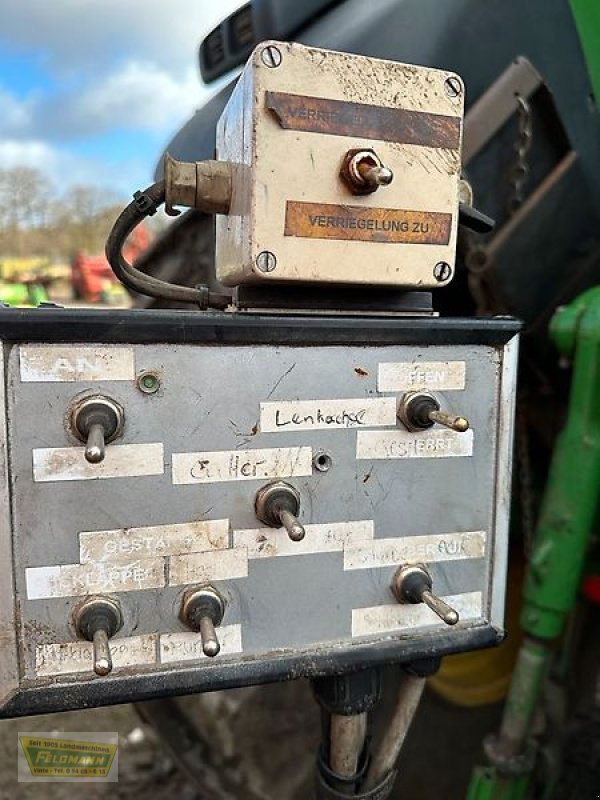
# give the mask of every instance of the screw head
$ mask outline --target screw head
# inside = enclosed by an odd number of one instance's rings
[[[448,263],[444,262],[439,262],[434,266],[433,273],[436,280],[440,282],[447,281],[451,277],[452,273],[452,269]]]
[[[261,59],[264,65],[270,68],[276,68],[281,64],[282,58],[281,51],[273,45],[267,45],[261,52]]]
[[[460,80],[457,76],[449,76],[444,83],[445,90],[448,96],[454,98],[459,96],[462,92],[462,84]]]
[[[157,392],[160,387],[160,379],[154,372],[144,372],[138,376],[137,384],[140,391],[149,394]]]
[[[256,265],[258,270],[262,272],[269,273],[275,270],[277,263],[276,255],[269,251],[263,251],[256,257]]]

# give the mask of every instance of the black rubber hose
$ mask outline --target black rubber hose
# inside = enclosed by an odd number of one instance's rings
[[[117,278],[128,287],[138,293],[167,300],[192,303],[201,307],[212,305],[223,309],[232,301],[229,295],[209,293],[206,287],[192,288],[166,282],[148,275],[138,270],[126,261],[122,253],[122,249],[128,236],[144,219],[155,213],[157,209],[165,200],[165,184],[163,180],[151,185],[142,192],[136,192],[135,198],[121,213],[115,222],[107,240],[105,252],[108,261]]]

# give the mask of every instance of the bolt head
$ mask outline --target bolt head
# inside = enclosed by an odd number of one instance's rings
[[[463,89],[461,80],[456,76],[449,76],[444,82],[444,87],[447,95],[452,98],[455,98],[461,95]]]
[[[434,267],[433,272],[434,278],[439,282],[444,282],[450,279],[452,275],[452,269],[448,263],[444,262],[438,262]]]
[[[273,45],[266,45],[261,52],[261,60],[264,65],[270,68],[276,68],[281,64],[282,58],[281,51]]]
[[[256,257],[256,266],[258,270],[265,273],[269,273],[275,270],[277,264],[277,260],[274,254],[269,251],[263,251]]]

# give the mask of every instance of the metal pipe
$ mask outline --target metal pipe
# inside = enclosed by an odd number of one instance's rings
[[[378,786],[393,769],[398,757],[420,701],[427,678],[405,675],[400,688],[395,710],[387,730],[379,747],[372,759],[365,783],[361,790],[366,792]]]
[[[532,720],[542,689],[553,651],[549,643],[534,641],[526,636],[521,647],[512,677],[510,690],[507,698],[499,735],[493,747],[502,759],[509,759],[522,754],[525,749],[530,733]]]
[[[350,778],[357,773],[361,754],[364,746],[367,723],[367,712],[351,715],[331,714],[330,725],[330,736],[329,765],[331,770],[338,775],[345,778]],[[353,787],[349,786],[347,790],[353,794]]]

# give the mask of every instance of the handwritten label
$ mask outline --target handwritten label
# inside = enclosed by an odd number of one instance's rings
[[[300,541],[292,541],[283,529],[264,528],[254,529],[242,529],[234,531],[234,547],[247,547],[248,559],[287,556],[295,556],[325,552],[342,551],[347,544],[372,540],[374,535],[374,524],[372,520],[362,520],[360,521],[313,524],[304,525],[306,536]]]
[[[186,453],[174,453],[172,459],[172,484],[188,484],[243,480],[263,480],[269,478],[304,476],[312,474],[312,449],[308,447],[292,447],[286,448],[244,450]]]
[[[461,390],[465,389],[466,365],[464,361],[444,361],[442,362],[414,362],[380,363],[378,370],[378,391],[385,392],[407,391],[424,389],[451,390]]]
[[[49,345],[22,345],[19,351],[21,382],[51,382],[133,380],[135,376],[134,351],[128,348],[86,347],[69,347]]]
[[[164,586],[164,558],[156,558],[136,561],[126,564],[114,564],[94,563],[62,565],[26,568],[27,597],[32,600],[59,597],[78,596],[106,592],[120,592],[160,588]]]
[[[84,640],[37,645],[35,659],[36,667],[36,673],[39,677],[80,672],[92,672],[93,659],[92,654],[92,643]],[[114,671],[130,667],[156,664],[157,634],[146,635],[111,639],[110,648]]]
[[[147,443],[149,444],[107,445],[105,459],[99,463],[89,463],[84,456],[84,447],[48,448],[33,449],[33,477],[35,482],[86,480],[161,475],[164,471],[163,443]]]
[[[407,563],[424,561],[428,562],[451,561],[464,559],[483,558],[485,554],[486,534],[483,530],[460,533],[434,534],[382,539],[376,539],[371,542],[349,544],[344,547],[344,570],[367,569],[391,566],[399,566]]]
[[[235,549],[171,556],[169,560],[169,585],[178,585],[196,583],[207,583],[213,581],[242,578],[248,576],[248,555],[245,548],[240,547]]]
[[[377,426],[396,426],[397,405],[395,398],[371,398],[365,399],[264,402],[260,403],[260,428],[262,432],[287,432],[299,430],[308,430],[338,428],[365,428]]]
[[[134,558],[144,558],[229,548],[229,519],[222,519],[163,525],[79,533],[81,562],[117,562]]]
[[[412,432],[399,430],[391,431],[359,431],[357,435],[357,459],[398,459],[421,458],[464,457],[473,455],[473,431],[458,432],[436,428],[424,431]]]
[[[396,603],[377,606],[352,609],[352,637],[371,636],[387,633],[400,632],[407,629],[445,625],[433,611],[423,604],[401,604]],[[462,594],[445,596],[441,598],[459,613],[459,622],[471,622],[482,619],[483,613],[482,592],[471,592]]]
[[[160,662],[167,664],[176,662],[195,661],[208,658],[203,654],[201,637],[196,632],[179,632],[160,635]],[[220,644],[220,651],[217,657],[218,659],[243,652],[242,639],[242,628],[240,624],[218,626],[218,636]]]

